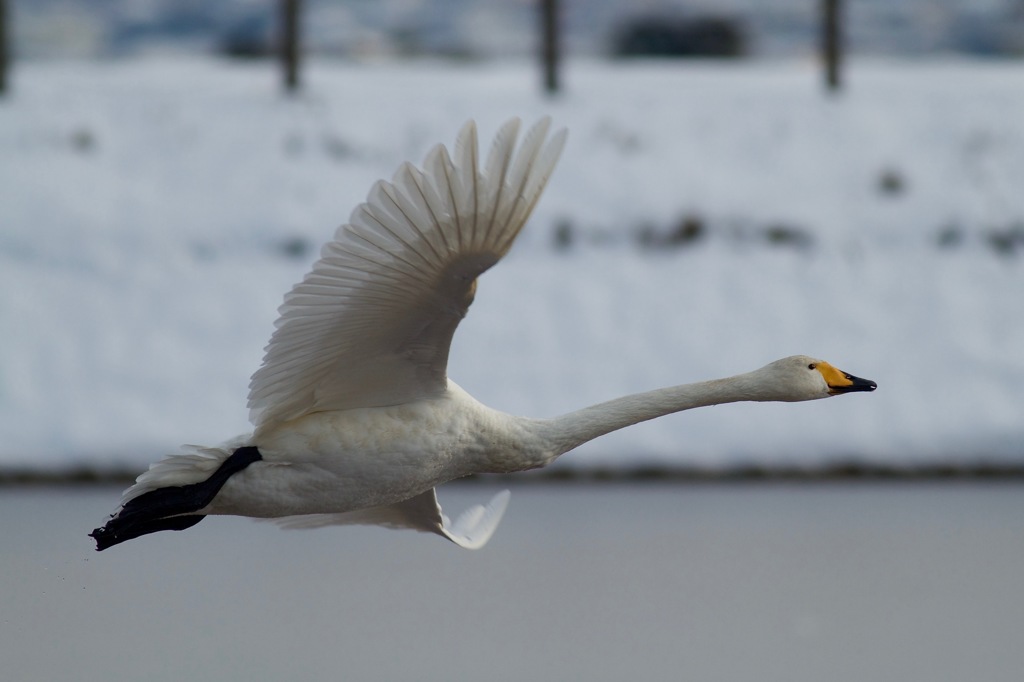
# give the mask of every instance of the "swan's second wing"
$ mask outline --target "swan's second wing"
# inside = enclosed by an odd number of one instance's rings
[[[499,492],[485,505],[475,505],[465,510],[452,522],[443,512],[437,500],[435,489],[431,489],[415,497],[392,505],[334,514],[314,514],[267,519],[285,528],[294,529],[320,528],[332,525],[378,525],[394,529],[408,529],[437,534],[466,549],[479,549],[487,543],[495,531],[509,503],[510,492],[506,490]]]
[[[452,334],[473,300],[476,278],[505,254],[536,204],[565,142],[564,129],[546,140],[550,121],[544,118],[529,130],[517,148],[518,119],[501,127],[484,167],[478,165],[476,129],[470,121],[458,135],[453,157],[440,145],[425,158],[423,171],[405,163],[390,182],[380,181],[322,251],[311,272],[286,297],[261,367],[251,378],[249,399],[250,419],[258,427],[289,420],[312,412],[400,404],[444,391],[447,360]]]

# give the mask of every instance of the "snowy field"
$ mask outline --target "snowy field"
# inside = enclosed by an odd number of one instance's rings
[[[500,410],[536,416],[557,414],[623,393],[747,371],[794,352],[815,355],[879,384],[878,392],[796,405],[731,405],[676,415],[604,437],[563,460],[563,466],[784,464],[813,466],[852,459],[870,463],[1021,462],[1024,452],[1024,63],[855,63],[844,95],[827,97],[813,62],[645,64],[571,63],[563,96],[544,99],[532,64],[312,64],[303,96],[285,99],[268,64],[152,60],[108,63],[25,63],[17,68],[12,91],[0,108],[0,466],[52,469],[73,465],[140,467],[183,442],[215,443],[247,430],[245,397],[284,292],[303,275],[320,247],[376,180],[440,142],[450,143],[464,119],[477,118],[485,139],[511,114],[530,120],[547,113],[570,130],[569,144],[533,219],[509,257],[482,279],[476,303],[456,337],[449,374],[476,397]]]

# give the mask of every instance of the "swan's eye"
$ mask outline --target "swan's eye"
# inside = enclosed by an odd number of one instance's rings
[[[808,365],[808,369],[812,370],[816,369],[816,365],[815,363],[811,363]]]

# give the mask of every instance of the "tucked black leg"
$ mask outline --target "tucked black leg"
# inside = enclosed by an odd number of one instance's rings
[[[139,536],[164,530],[182,530],[197,524],[205,516],[193,514],[209,504],[230,477],[263,458],[255,446],[246,446],[233,452],[206,481],[193,484],[156,489],[132,499],[101,528],[96,529],[89,535],[96,540],[98,551]]]

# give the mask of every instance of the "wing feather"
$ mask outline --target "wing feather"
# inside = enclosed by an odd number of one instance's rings
[[[550,120],[545,118],[533,126],[516,146],[520,124],[516,118],[501,126],[484,164],[479,165],[476,126],[471,120],[458,132],[452,154],[440,144],[427,154],[421,170],[408,163],[401,165],[390,181],[378,181],[321,253],[311,272],[286,295],[261,367],[251,378],[249,400],[250,418],[257,427],[266,427],[314,412],[400,404],[439,393],[445,390],[447,358],[453,333],[472,301],[477,277],[497,262],[508,250],[534,208],[567,138],[564,129],[549,138]]]
[[[334,525],[376,525],[394,529],[407,529],[437,534],[450,540],[458,546],[469,549],[479,549],[487,543],[498,526],[511,498],[508,489],[498,493],[485,505],[474,505],[464,511],[452,522],[443,512],[436,496],[436,489],[431,489],[419,495],[395,504],[342,513],[313,514],[265,519],[287,529],[306,529],[321,528]]]

